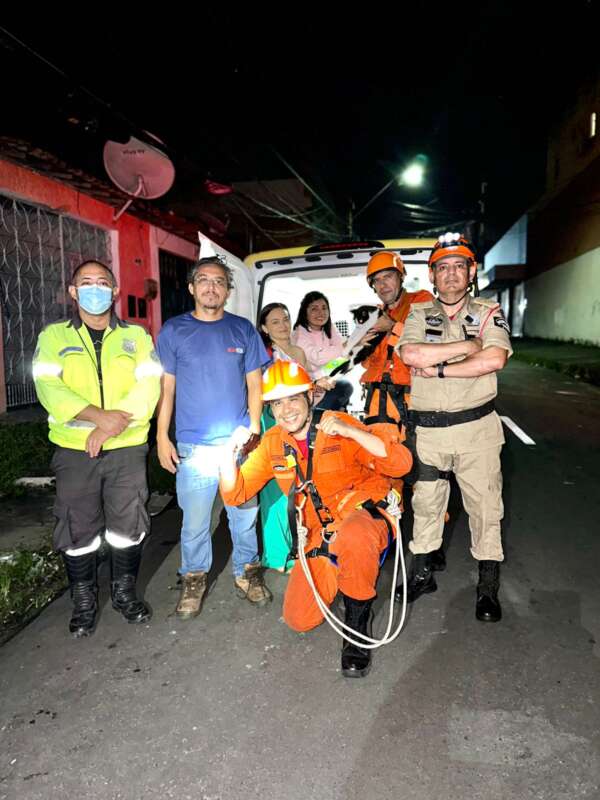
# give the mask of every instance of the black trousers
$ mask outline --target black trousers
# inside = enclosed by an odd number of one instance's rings
[[[54,546],[57,551],[80,548],[90,545],[96,537],[107,531],[136,540],[144,532],[149,533],[150,523],[146,507],[148,496],[146,469],[148,446],[145,444],[101,452],[97,458],[91,458],[86,452],[61,447],[57,447],[51,464],[56,476],[56,500],[53,512],[57,520],[54,535]]]

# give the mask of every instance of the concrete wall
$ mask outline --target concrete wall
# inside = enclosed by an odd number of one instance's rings
[[[600,345],[600,246],[551,269],[526,282],[525,287],[527,302],[524,321],[524,335],[561,340],[574,340]]]
[[[484,273],[496,266],[510,264],[525,264],[527,260],[527,240],[528,218],[525,213],[498,241],[484,256],[484,264],[483,269]]]

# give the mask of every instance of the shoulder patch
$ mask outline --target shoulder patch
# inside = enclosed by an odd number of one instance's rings
[[[129,354],[134,354],[136,351],[136,342],[131,339],[122,339],[122,347],[123,351]]]
[[[500,315],[493,318],[494,324],[497,327],[501,328],[510,334],[510,328],[508,323],[504,317],[504,315]]]

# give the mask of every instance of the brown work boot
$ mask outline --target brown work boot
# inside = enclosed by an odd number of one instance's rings
[[[200,571],[196,572],[190,572],[181,576],[182,586],[180,598],[176,610],[176,616],[180,619],[189,619],[195,617],[200,613],[202,600],[207,588],[207,573]]]
[[[247,599],[250,602],[259,606],[265,605],[272,600],[272,595],[270,591],[264,583],[264,567],[259,563],[245,565],[243,576],[234,577],[234,583],[240,597]]]

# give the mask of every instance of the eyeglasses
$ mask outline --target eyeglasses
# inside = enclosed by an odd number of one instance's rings
[[[84,278],[77,286],[93,286],[95,285],[104,288],[108,288],[113,289],[113,283],[107,279],[100,278],[95,281],[88,279]]]
[[[195,277],[193,282],[201,286],[205,286],[212,285],[222,289],[227,287],[227,282],[226,278],[222,277],[215,277],[213,278],[203,275]]]

